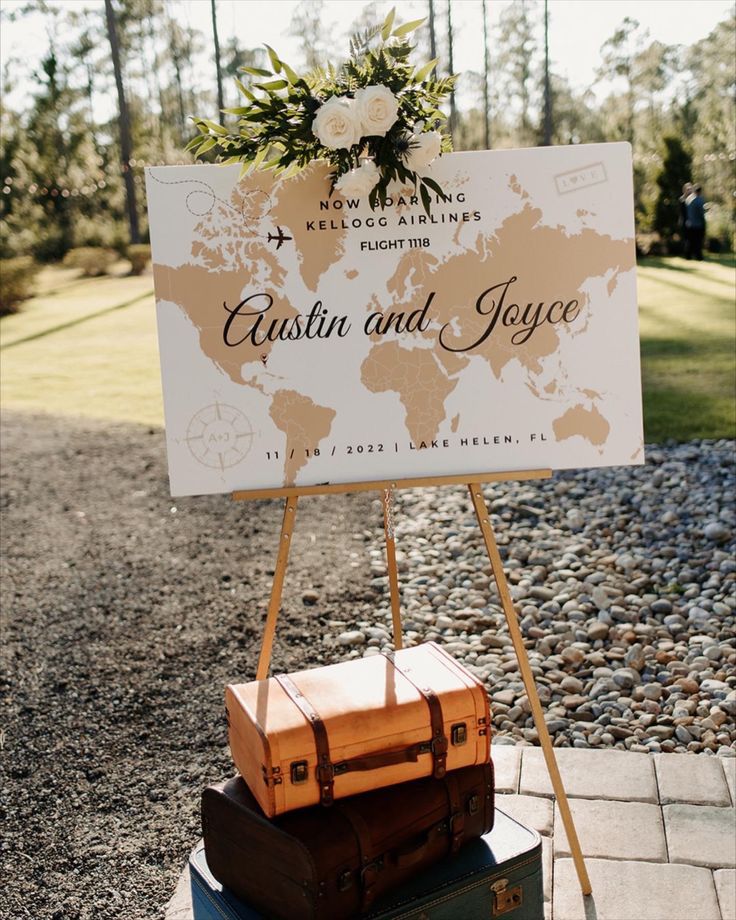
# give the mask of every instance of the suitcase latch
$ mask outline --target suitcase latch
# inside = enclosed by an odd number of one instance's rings
[[[454,746],[464,745],[467,741],[467,728],[465,723],[461,723],[452,726],[451,733],[451,741]]]
[[[523,893],[521,885],[516,886],[512,888],[508,888],[509,880],[505,878],[495,882],[490,886],[494,896],[493,903],[492,917],[500,916],[520,906],[523,900]]]
[[[292,784],[302,784],[308,781],[309,776],[308,763],[306,760],[291,763],[290,775]]]

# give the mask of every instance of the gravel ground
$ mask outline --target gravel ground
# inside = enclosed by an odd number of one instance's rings
[[[0,888],[0,916],[5,920],[149,919],[161,917],[190,849],[200,835],[198,807],[203,786],[232,774],[222,700],[225,683],[253,677],[282,514],[278,502],[233,503],[226,495],[173,501],[168,495],[162,432],[134,426],[112,426],[4,412],[2,428],[2,674],[3,861],[5,885]],[[369,594],[369,565],[363,527],[372,512],[368,496],[305,499],[300,507],[274,658],[278,670],[294,670],[337,657],[336,632],[327,625]]]
[[[231,773],[221,695],[226,682],[253,677],[281,519],[278,502],[234,504],[225,496],[172,500],[168,497],[162,433],[141,427],[74,422],[6,412],[2,424],[2,546],[4,874],[9,883],[0,894],[0,917],[40,920],[147,920],[160,917],[198,832],[199,793],[204,785]],[[559,474],[550,482],[502,485],[486,490],[555,744],[735,754],[736,683],[733,443],[709,443],[650,449],[647,468]],[[485,678],[494,699],[496,743],[536,738],[469,501],[460,488],[397,495],[396,513],[407,642],[435,638]],[[300,505],[273,667],[291,671],[354,655],[374,654],[390,640],[380,504],[361,495],[304,500]]]
[[[649,449],[647,466],[559,473],[550,481],[503,484],[485,491],[495,517],[495,528],[549,728],[556,746],[606,747],[653,752],[699,752],[736,757],[736,506],[736,472],[733,442],[713,441]],[[489,604],[489,564],[467,494],[457,490],[431,489],[397,495],[396,526],[406,630],[409,643],[431,639],[442,644],[486,681],[492,700],[497,743],[534,742],[538,740],[494,583]],[[359,619],[338,638],[358,654],[374,654],[389,638],[374,629],[375,609],[365,606]],[[387,591],[382,547],[371,548],[375,591]],[[385,605],[377,617],[390,621]]]

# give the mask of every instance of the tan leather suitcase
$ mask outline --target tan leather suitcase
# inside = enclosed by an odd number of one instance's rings
[[[230,745],[234,762],[266,815],[271,817],[291,810],[317,804],[330,805],[333,800],[427,776],[442,778],[447,771],[489,762],[489,700],[483,684],[440,647],[430,642],[419,646],[293,674],[226,687]]]

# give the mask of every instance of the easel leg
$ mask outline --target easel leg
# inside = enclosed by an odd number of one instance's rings
[[[297,496],[287,498],[284,512],[277,558],[274,574],[268,611],[256,675],[256,680],[266,680],[271,660],[273,642],[280,607],[284,578],[288,560],[297,504]]]
[[[566,833],[581,889],[584,895],[591,895],[592,889],[554,752],[521,633],[485,502],[480,485],[469,484],[468,488],[490,561],[522,677],[550,777]]]
[[[394,531],[392,501],[393,497],[392,490],[386,488],[383,493],[384,527],[386,543],[387,566],[389,581],[392,616],[394,646],[397,650],[403,647],[400,607],[400,597],[399,593]]]

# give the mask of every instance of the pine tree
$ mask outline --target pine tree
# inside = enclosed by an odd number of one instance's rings
[[[656,180],[659,193],[656,201],[653,228],[665,242],[670,253],[676,254],[682,251],[682,228],[680,224],[680,198],[682,194],[683,185],[691,180],[692,172],[692,158],[678,137],[670,136],[663,139],[666,151],[661,171]]]

